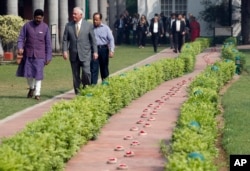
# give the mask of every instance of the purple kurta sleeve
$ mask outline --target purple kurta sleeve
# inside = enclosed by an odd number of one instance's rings
[[[24,44],[26,35],[26,24],[25,24],[20,31],[20,32],[17,43],[17,48],[19,49],[23,49],[24,48]]]

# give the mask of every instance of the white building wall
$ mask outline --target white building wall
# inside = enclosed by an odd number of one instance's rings
[[[187,9],[187,17],[189,13],[195,16],[200,23],[201,27],[201,36],[213,36],[213,30],[209,30],[208,31],[206,22],[202,21],[199,16],[200,11],[204,10],[204,6],[202,5],[201,5],[200,1],[194,0],[188,0]],[[138,4],[138,12],[140,15],[144,14],[146,15],[148,20],[153,17],[155,13],[160,13],[161,11],[161,4],[160,0],[137,0]],[[217,0],[212,0],[215,1],[219,1]],[[175,12],[174,10],[173,12]]]
[[[154,14],[157,13],[159,14],[161,11],[161,5],[160,0],[138,0],[138,13],[141,15],[145,14],[148,20],[149,20],[154,17]]]
[[[190,0],[188,1],[187,10],[187,17],[189,13],[190,14],[191,14],[196,17],[197,21],[199,22],[201,27],[201,31],[200,35],[203,36],[213,36],[214,31],[212,30],[208,30],[207,27],[207,23],[200,18],[200,14],[199,13],[204,10],[204,6],[202,5],[201,4],[199,1],[195,0]]]

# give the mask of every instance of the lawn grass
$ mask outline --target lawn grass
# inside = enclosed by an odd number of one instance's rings
[[[224,114],[225,124],[223,138],[223,145],[228,155],[233,154],[250,154],[250,133],[249,135],[250,129],[249,123],[250,119],[250,98],[249,91],[250,73],[249,75],[250,67],[250,59],[248,56],[246,59],[246,71],[240,76],[239,80],[232,85],[226,92],[223,96],[222,100],[222,104],[224,109]],[[242,51],[248,55],[250,55],[250,51]]]
[[[54,57],[52,62],[47,66],[45,68],[44,77],[45,77],[42,83],[41,95],[41,99],[38,103],[35,99],[27,99],[28,85],[27,87],[26,79],[15,76],[17,65],[15,64],[0,65],[0,120],[14,113],[53,97],[55,96],[73,89],[72,77],[70,65],[69,61],[62,60],[62,57]],[[114,58],[110,58],[110,73],[114,73],[117,71],[127,67],[136,63],[154,54],[152,45],[144,48],[145,49],[140,49],[135,46],[127,46],[124,45],[116,47],[115,54]],[[163,47],[159,47],[159,51],[165,48]]]

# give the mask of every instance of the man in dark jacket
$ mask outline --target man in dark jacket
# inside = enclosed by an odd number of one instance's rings
[[[172,32],[174,39],[174,50],[173,50],[176,54],[178,51],[181,52],[181,48],[183,44],[183,36],[185,36],[185,23],[182,19],[182,15],[180,13],[177,18],[178,19],[174,21],[172,27]]]
[[[159,22],[159,16],[157,15],[155,15],[153,19],[153,21],[151,21],[149,28],[150,34],[151,32],[152,43],[154,48],[154,52],[157,52],[158,42],[159,42],[159,38],[163,36],[164,30],[164,29],[161,22]]]

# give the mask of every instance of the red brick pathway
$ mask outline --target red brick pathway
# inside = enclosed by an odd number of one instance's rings
[[[207,51],[198,55],[196,64],[195,71],[182,77],[168,81],[134,101],[115,115],[110,118],[107,124],[103,127],[97,140],[91,141],[80,150],[77,155],[70,160],[66,166],[66,171],[108,171],[117,170],[117,166],[121,163],[126,163],[130,170],[137,171],[159,171],[164,169],[164,164],[165,160],[160,153],[160,140],[164,140],[167,144],[170,140],[175,123],[178,117],[180,105],[187,99],[186,88],[194,77],[204,69],[208,63],[211,63],[219,59],[220,53],[209,49]],[[13,135],[24,128],[27,123],[33,121],[42,116],[45,112],[49,111],[51,106],[58,101],[62,99],[71,99],[74,97],[73,90],[66,93],[19,112],[3,120],[0,120],[0,138]],[[118,74],[127,70],[132,69],[136,66],[141,66],[159,59],[169,57],[177,57],[170,49],[165,49],[165,50],[137,64],[116,73]],[[142,120],[146,123],[150,123],[152,127],[146,128],[143,127],[144,124],[136,124],[138,120]],[[125,152],[131,150],[135,153],[135,157],[124,157]],[[117,158],[118,160],[116,164],[107,164],[108,158]],[[123,146],[125,151],[115,151],[114,148],[118,145]],[[135,138],[132,140],[124,140],[123,138],[128,135]],[[141,143],[137,146],[129,145],[135,140]],[[148,135],[138,135],[140,130],[146,131]],[[150,116],[155,117],[155,121],[147,121]],[[138,127],[139,131],[129,131],[133,127]],[[143,113],[147,114],[148,118],[140,118]],[[149,115],[154,110],[156,111],[156,115]],[[143,111],[147,109],[150,111]]]
[[[118,113],[110,118],[109,122],[103,127],[97,140],[91,141],[86,145],[82,147],[78,154],[69,161],[66,166],[66,171],[115,171],[120,164],[126,164],[130,170],[137,171],[160,171],[164,170],[164,165],[165,161],[160,152],[160,141],[162,140],[167,143],[170,141],[173,129],[178,118],[179,110],[182,104],[187,98],[187,94],[186,89],[192,79],[206,67],[208,63],[212,63],[219,59],[220,52],[212,52],[210,48],[208,51],[198,55],[196,64],[195,71],[182,77],[171,80],[166,82],[134,101],[129,105]],[[146,128],[141,124],[135,123],[141,119],[145,123],[150,123],[152,127]],[[107,164],[108,158],[117,158],[117,164]],[[135,155],[132,157],[124,157],[124,154],[128,151],[133,151]],[[117,151],[113,150],[118,146],[124,147],[125,151]],[[124,136],[134,136],[133,140],[124,140]],[[148,135],[140,135],[138,134],[141,130],[146,131]],[[141,144],[133,147],[131,145],[136,140]],[[133,127],[138,127],[139,131],[129,131]],[[147,114],[148,118],[140,118],[143,113]],[[154,117],[156,121],[148,121],[149,117]],[[155,110],[157,115],[151,115],[150,113]]]

